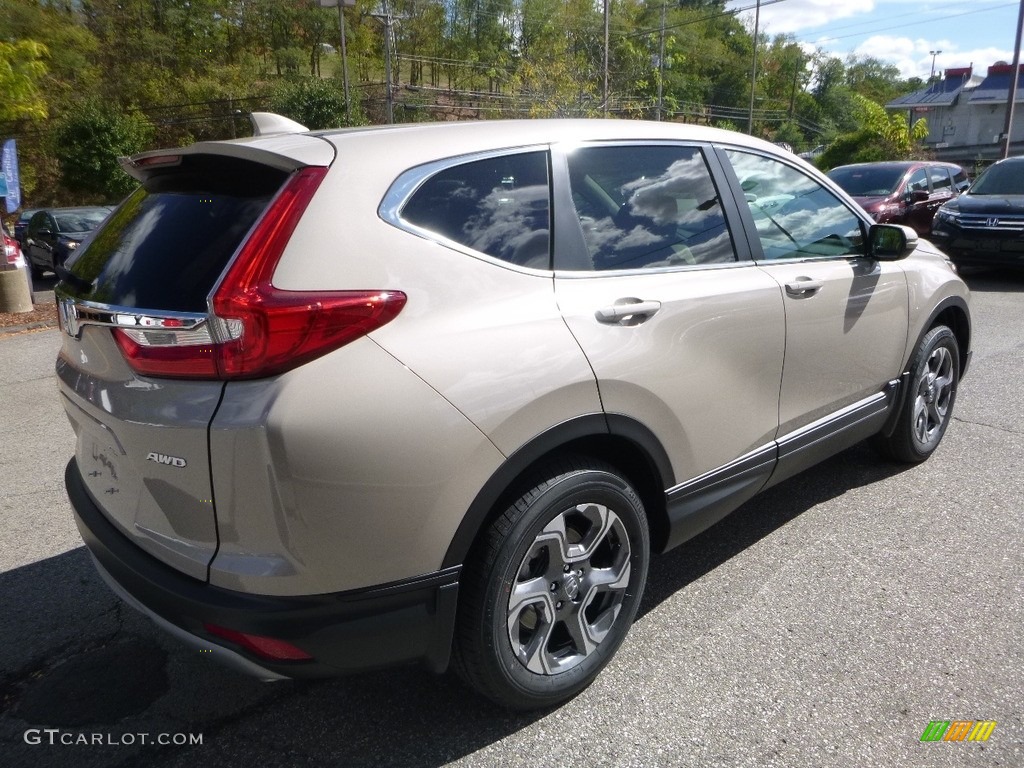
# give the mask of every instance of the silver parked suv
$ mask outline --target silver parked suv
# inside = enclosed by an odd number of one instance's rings
[[[793,154],[739,134],[692,126],[622,121],[481,122],[316,132],[263,115],[277,133],[145,153],[125,162],[141,185],[72,258],[57,292],[64,334],[57,369],[62,398],[78,438],[65,479],[81,533],[110,587],[169,631],[264,679],[317,676],[417,660],[440,672],[451,663],[474,688],[506,706],[528,708],[562,702],[592,681],[623,641],[643,593],[649,558],[692,537],[762,490],[867,437],[896,460],[926,460],[942,439],[970,353],[969,292],[943,256],[904,227],[873,224],[846,194]]]

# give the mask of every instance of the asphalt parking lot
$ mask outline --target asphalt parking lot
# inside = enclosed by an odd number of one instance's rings
[[[510,714],[476,698],[451,677],[438,678],[416,668],[387,670],[326,682],[263,684],[224,670],[176,643],[115,598],[97,577],[72,522],[61,479],[74,442],[57,397],[52,364],[60,341],[56,330],[0,336],[0,765],[9,766],[436,766],[876,766],[1024,766],[1024,372],[1024,276],[974,275],[975,354],[945,441],[931,460],[913,469],[882,462],[861,445],[767,492],[697,539],[653,561],[645,601],[623,649],[594,685],[563,707],[542,714]],[[921,742],[921,734],[933,720],[983,720],[997,722],[987,742]]]

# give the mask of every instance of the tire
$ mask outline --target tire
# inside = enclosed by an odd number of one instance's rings
[[[918,463],[927,459],[938,446],[952,417],[960,371],[959,347],[954,333],[947,326],[937,326],[929,331],[919,343],[910,368],[910,383],[892,434],[887,437],[878,434],[874,441],[875,447],[885,456],[902,462]]]
[[[595,460],[574,457],[546,467],[536,482],[487,527],[463,570],[454,662],[457,672],[472,688],[504,707],[525,710],[553,706],[575,695],[592,682],[620,646],[636,614],[646,580],[650,551],[648,527],[642,502],[633,488],[611,467]]]

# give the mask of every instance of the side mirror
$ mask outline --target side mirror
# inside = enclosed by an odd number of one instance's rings
[[[870,257],[880,261],[896,261],[907,257],[916,249],[918,242],[917,233],[911,228],[903,225],[881,224],[874,224],[869,227],[868,234],[868,252]]]
[[[915,190],[908,193],[908,202],[911,203],[926,202],[929,198],[929,193],[925,190]]]

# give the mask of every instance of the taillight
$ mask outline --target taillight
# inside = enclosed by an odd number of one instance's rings
[[[4,233],[2,239],[6,264],[13,265],[17,263],[21,254],[18,242]]]
[[[207,632],[233,643],[258,656],[269,660],[280,661],[303,661],[312,660],[312,656],[292,644],[280,639],[240,632],[209,623],[205,623],[204,627]]]
[[[158,331],[136,327],[115,329],[115,337],[128,363],[139,373],[152,376],[191,378],[238,379],[265,377],[287,371],[338,348],[386,324],[398,314],[407,300],[404,293],[397,291],[365,290],[357,291],[285,291],[272,286],[271,279],[285,246],[328,169],[311,166],[296,173],[279,193],[253,230],[212,298],[212,313],[207,323],[187,331],[176,331],[163,321]]]

